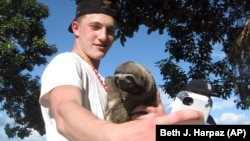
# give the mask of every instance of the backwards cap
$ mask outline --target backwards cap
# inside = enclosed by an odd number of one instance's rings
[[[210,97],[211,95],[212,88],[210,83],[206,81],[199,79],[193,79],[188,85],[187,83],[186,90],[192,92],[197,93],[208,96]]]
[[[100,13],[108,15],[112,17],[116,20],[118,19],[119,8],[118,7],[115,1],[116,0],[78,0],[77,2],[77,6],[75,18],[73,21],[74,21],[79,17],[86,14]],[[70,26],[68,28],[69,32],[73,33],[70,23]]]

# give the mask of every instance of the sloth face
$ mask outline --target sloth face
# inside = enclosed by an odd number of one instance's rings
[[[122,90],[130,93],[131,94],[137,95],[139,94],[143,94],[153,87],[154,81],[150,73],[147,69],[140,65],[134,62],[126,62],[118,67],[115,71],[115,82],[117,86],[118,87]]]
[[[122,90],[128,92],[132,94],[137,94],[143,92],[143,86],[144,78],[141,76],[137,76],[133,74],[115,74],[115,82],[118,87]]]

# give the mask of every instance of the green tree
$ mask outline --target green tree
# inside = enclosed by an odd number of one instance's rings
[[[140,1],[132,0],[117,0],[121,8],[121,14],[117,31],[117,37],[123,46],[127,39],[133,37],[133,33],[138,31],[141,25],[145,25],[148,29],[148,34],[158,31],[160,35],[167,34],[171,37],[166,42],[166,58],[155,63],[160,69],[165,82],[161,87],[168,93],[170,97],[174,97],[176,93],[183,89],[188,82],[194,78],[203,78],[211,81],[214,89],[213,94],[226,99],[233,94],[239,95],[239,99],[236,104],[238,108],[244,109],[248,109],[250,105],[249,85],[249,26],[247,19],[250,14],[250,1],[242,0],[205,0],[201,1],[193,0],[144,0]],[[41,20],[49,16],[48,7],[34,0],[25,0],[21,1],[13,0],[0,0],[0,60],[1,64],[0,73],[0,99],[1,105],[0,110],[5,111],[9,117],[15,119],[16,125],[7,124],[5,128],[6,132],[9,137],[17,136],[23,138],[29,135],[32,129],[37,130],[42,136],[45,132],[43,122],[38,101],[40,88],[39,77],[30,75],[35,66],[39,66],[47,63],[46,57],[50,56],[57,51],[56,47],[47,43],[44,37],[46,33]],[[216,44],[220,44],[226,56],[223,60],[213,60],[211,54]],[[179,62],[185,62],[190,64],[188,71],[184,71]]]
[[[117,37],[121,42],[123,46],[127,39],[133,37],[133,33],[137,31],[141,25],[145,25],[148,30],[148,35],[152,32],[158,31],[160,35],[164,33],[171,37],[166,41],[166,58],[155,63],[160,69],[165,83],[159,86],[173,98],[179,91],[184,89],[186,84],[192,79],[196,78],[200,78],[208,80],[212,83],[213,89],[213,95],[225,99],[229,98],[234,94],[238,96],[240,100],[236,100],[236,108],[248,109],[250,105],[250,71],[249,67],[250,63],[249,46],[249,27],[244,26],[246,20],[250,14],[250,1],[242,0],[204,0],[200,1],[194,0],[146,0],[140,1],[124,0],[120,0],[121,13],[117,33]],[[225,53],[225,58],[221,60],[214,60],[212,54],[217,44],[220,44],[222,47],[221,51]],[[242,44],[234,43],[238,36],[244,37]],[[184,70],[180,64],[182,62],[189,64],[189,70]]]
[[[246,103],[249,103],[250,101],[250,53],[250,18],[247,18],[247,19],[244,26],[239,30],[235,40],[233,43],[232,47],[228,55],[228,61],[231,65],[234,78],[233,80],[234,86],[236,92],[239,93],[240,100],[241,100]],[[243,103],[239,103],[238,105],[241,104]]]
[[[38,131],[41,135],[45,134],[44,125],[38,101],[40,93],[40,85],[38,76],[32,76],[31,73],[35,66],[39,66],[47,63],[47,57],[55,53],[58,49],[53,45],[49,45],[45,39],[46,30],[44,28],[42,20],[49,15],[48,7],[46,5],[39,3],[35,0],[0,0],[0,61],[1,65],[0,72],[0,111],[5,111],[9,117],[14,119],[15,124],[11,124],[7,123],[5,127],[6,134],[11,138],[15,137],[23,138],[29,136],[32,130],[33,129]]]

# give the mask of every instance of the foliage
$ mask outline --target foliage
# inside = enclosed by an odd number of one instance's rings
[[[245,103],[249,103],[250,101],[250,95],[249,97],[250,91],[250,19],[249,17],[246,21],[244,26],[240,29],[231,49],[228,56],[229,63],[232,64],[232,71],[234,76],[235,76],[233,80],[235,89],[239,94],[240,99],[244,99],[244,101]],[[239,103],[238,106],[246,107],[246,104],[243,103]]]
[[[141,25],[145,25],[148,29],[148,34],[158,31],[160,35],[164,34],[168,34],[170,38],[166,42],[166,58],[156,62],[161,71],[165,83],[161,87],[168,93],[170,97],[174,97],[177,92],[185,88],[185,86],[192,78],[202,78],[212,82],[214,95],[227,99],[234,93],[240,98],[236,102],[238,108],[244,109],[248,109],[250,105],[249,84],[249,25],[247,19],[250,14],[250,1],[242,0],[205,0],[201,1],[191,0],[145,0],[141,1],[133,0],[117,0],[121,8],[121,13],[117,30],[117,37],[123,46],[128,38],[132,38],[134,32],[138,31]],[[33,129],[38,131],[42,135],[45,133],[44,126],[38,101],[40,88],[39,77],[30,75],[35,66],[39,66],[47,63],[46,57],[54,54],[57,50],[55,45],[49,45],[44,38],[46,31],[41,20],[49,16],[48,7],[34,0],[0,0],[0,60],[1,64],[0,73],[0,99],[1,105],[0,110],[6,111],[7,115],[15,120],[15,124],[8,123],[5,127],[6,134],[10,137],[17,136],[21,138],[27,137]],[[217,44],[220,44],[226,57],[220,60],[214,60],[212,54],[215,49]],[[189,70],[185,71],[179,62],[185,62],[190,64]]]
[[[0,61],[1,65],[0,72],[0,110],[5,111],[10,118],[13,118],[15,123],[7,123],[5,127],[6,134],[11,138],[16,136],[22,138],[29,136],[32,130],[37,130],[42,136],[45,132],[44,125],[38,101],[40,93],[40,85],[38,76],[32,76],[31,73],[35,66],[39,66],[47,63],[46,57],[54,54],[57,50],[55,46],[47,44],[45,38],[46,31],[45,31],[42,20],[43,19],[49,16],[48,9],[46,5],[39,3],[35,0],[26,0],[22,1],[12,0],[0,0]]]
[[[123,46],[127,39],[133,37],[133,33],[137,31],[141,25],[145,25],[148,29],[148,34],[158,31],[160,35],[164,33],[169,35],[170,37],[166,44],[165,52],[170,55],[156,63],[160,69],[165,83],[159,86],[173,98],[181,90],[185,89],[185,85],[192,79],[197,78],[201,78],[210,81],[213,87],[213,95],[226,99],[234,94],[238,96],[240,100],[236,100],[236,107],[243,109],[248,109],[250,105],[250,89],[249,50],[249,34],[248,39],[244,38],[248,43],[242,45],[238,45],[238,48],[233,50],[233,45],[235,44],[235,40],[244,26],[245,21],[250,14],[250,1],[240,0],[228,0],[224,1],[220,0],[205,0],[201,1],[191,0],[146,0],[140,1],[124,0],[120,0],[121,14],[117,32],[117,36]],[[221,60],[217,60],[213,59],[213,51],[218,49],[218,44],[222,46],[221,51],[225,54],[225,58]],[[189,70],[184,71],[181,66],[181,62],[186,62],[189,66]],[[236,49],[238,53],[233,55],[229,53],[235,52]],[[238,61],[231,61],[236,59]]]

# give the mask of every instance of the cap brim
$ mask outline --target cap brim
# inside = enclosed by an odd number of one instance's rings
[[[76,21],[74,20],[73,20],[68,27],[68,31],[71,33],[73,33],[72,26],[73,21]]]

